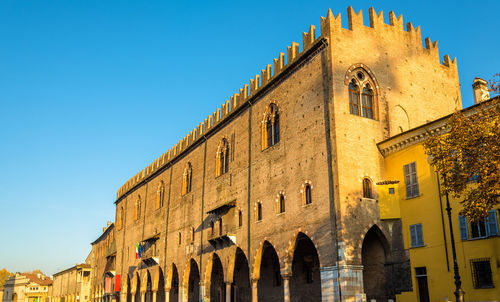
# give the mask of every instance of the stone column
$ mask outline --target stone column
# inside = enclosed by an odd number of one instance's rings
[[[169,297],[169,295],[170,289],[165,289],[165,302],[169,302],[170,295]],[[174,301],[177,302],[179,301]]]
[[[231,287],[232,283],[231,282],[227,282],[226,285],[226,296],[225,301],[227,302],[231,302]]]
[[[337,266],[331,266],[327,267],[320,267],[321,284],[322,302],[335,302],[339,301],[338,282],[338,271]]]
[[[157,290],[153,290],[152,293],[152,302],[156,302],[157,298]]]
[[[258,279],[254,279],[256,280],[252,280],[252,302],[258,302]]]
[[[145,300],[146,292],[141,292],[140,294],[140,298],[141,302],[145,302]]]
[[[135,292],[131,292],[131,302],[138,302],[136,301],[135,300]]]
[[[284,293],[284,302],[290,302],[290,284],[289,286],[290,278],[292,276],[288,275],[283,275]]]

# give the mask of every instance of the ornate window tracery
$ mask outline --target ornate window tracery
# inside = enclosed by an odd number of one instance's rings
[[[156,193],[156,199],[155,208],[158,209],[162,207],[163,207],[164,201],[164,183],[162,180],[158,185]]]
[[[279,112],[278,107],[275,103],[271,103],[267,108],[262,121],[261,128],[261,140],[262,150],[272,146],[278,143],[280,139],[280,127]]]
[[[181,194],[184,195],[190,192],[191,192],[192,178],[192,166],[190,162],[188,162],[185,167],[183,175],[182,184]]]
[[[229,166],[229,145],[227,139],[223,138],[219,144],[216,156],[216,177],[228,172]]]
[[[351,114],[360,116],[371,119],[376,119],[376,101],[378,85],[371,72],[371,71],[361,64],[356,64],[349,69],[346,75],[346,84],[348,85],[349,103],[349,111]]]

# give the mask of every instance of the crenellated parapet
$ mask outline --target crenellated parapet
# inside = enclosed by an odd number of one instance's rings
[[[409,37],[409,41],[413,41],[414,47],[436,57],[436,62],[440,63],[437,41],[433,42],[428,38],[425,39],[425,48],[422,47],[422,41],[420,27],[414,27],[411,22],[407,23],[405,28],[402,15],[397,17],[393,11],[389,12],[389,25],[384,22],[383,12],[376,13],[373,7],[369,9],[370,25],[363,25],[363,14],[361,10],[357,13],[349,6],[347,10],[348,28],[342,28],[340,12],[336,17],[329,9],[326,16],[320,19],[321,32],[320,36],[316,38],[315,26],[311,25],[308,31],[302,34],[302,51],[298,43],[293,42],[287,47],[286,52],[280,52],[277,58],[273,59],[273,64],[268,64],[257,74],[233,94],[218,108],[171,148],[161,155],[155,161],[128,180],[117,192],[117,200],[129,192],[152,175],[167,165],[192,145],[214,129],[218,124],[231,117],[242,105],[255,96],[281,74],[287,70],[314,46],[338,34],[349,31],[353,32],[360,31],[389,31]],[[456,69],[456,59],[451,60],[449,56],[445,54],[442,66]]]

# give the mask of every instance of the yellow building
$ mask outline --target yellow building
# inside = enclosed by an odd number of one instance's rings
[[[384,158],[386,177],[386,181],[378,183],[381,220],[402,219],[404,243],[405,249],[409,251],[411,267],[413,290],[397,296],[397,301],[442,301],[455,300],[454,270],[449,223],[446,207],[446,196],[440,196],[439,191],[440,181],[434,168],[430,165],[422,143],[431,134],[443,131],[449,116],[442,118],[402,133],[379,143],[378,147]],[[472,224],[458,214],[461,209],[460,201],[449,196],[452,210],[451,215],[458,266],[466,301],[500,301],[500,242],[498,223],[499,208],[492,210],[484,222]],[[488,106],[491,102],[476,99],[476,105],[463,110],[467,114],[472,114],[483,106]]]
[[[15,273],[17,274],[9,278],[4,285],[4,293],[2,299],[3,302],[49,302],[52,289],[52,284],[53,282],[51,278],[40,273],[36,274],[30,273]]]

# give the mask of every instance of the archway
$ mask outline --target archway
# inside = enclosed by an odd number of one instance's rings
[[[158,284],[157,287],[158,285],[156,296],[156,302],[164,302],[165,300],[165,287],[164,276],[162,271],[160,267],[158,272],[158,281],[157,279]]]
[[[142,301],[141,298],[140,285],[141,281],[139,276],[136,272],[136,276],[135,276],[137,284],[136,283],[135,294],[134,302],[137,302]]]
[[[179,277],[177,269],[174,263],[172,266],[171,282],[169,294],[169,301],[174,302],[172,301],[177,301],[179,300],[178,295],[179,297]]]
[[[381,231],[377,226],[372,226],[367,233],[363,241],[362,250],[363,278],[363,283],[364,291],[366,295],[367,301],[374,299],[377,301],[387,301],[388,297],[386,281],[386,274],[385,265],[388,254],[388,244],[387,240]]]
[[[132,302],[131,288],[130,283],[130,279],[127,275],[127,281],[126,279],[127,285],[127,290],[126,294],[127,294],[126,298],[126,302]]]
[[[153,300],[153,296],[152,285],[151,276],[149,271],[146,272],[147,276],[147,280],[145,296],[145,302],[152,302]]]
[[[237,248],[236,253],[234,269],[233,277],[232,292],[232,302],[251,302],[251,291],[249,273],[249,265],[246,257],[243,251],[239,248]]]
[[[214,253],[212,257],[212,265],[210,279],[210,302],[225,302],[225,290],[224,277],[224,273],[221,261],[217,254]]]
[[[200,279],[199,271],[198,267],[196,263],[192,258],[190,261],[190,267],[188,283],[188,302],[197,302],[199,301]]]
[[[12,302],[17,302],[17,294],[15,293],[13,293],[12,298]]]
[[[321,301],[321,281],[319,259],[315,245],[308,236],[303,233],[299,233],[295,241],[295,247],[293,255],[292,268],[292,275],[290,281],[290,294],[292,302],[296,302]]]
[[[278,256],[275,249],[270,243],[266,241],[263,246],[262,251],[262,256],[260,266],[260,277],[258,283],[258,301],[284,301],[284,294],[283,281],[281,276],[279,260]]]

